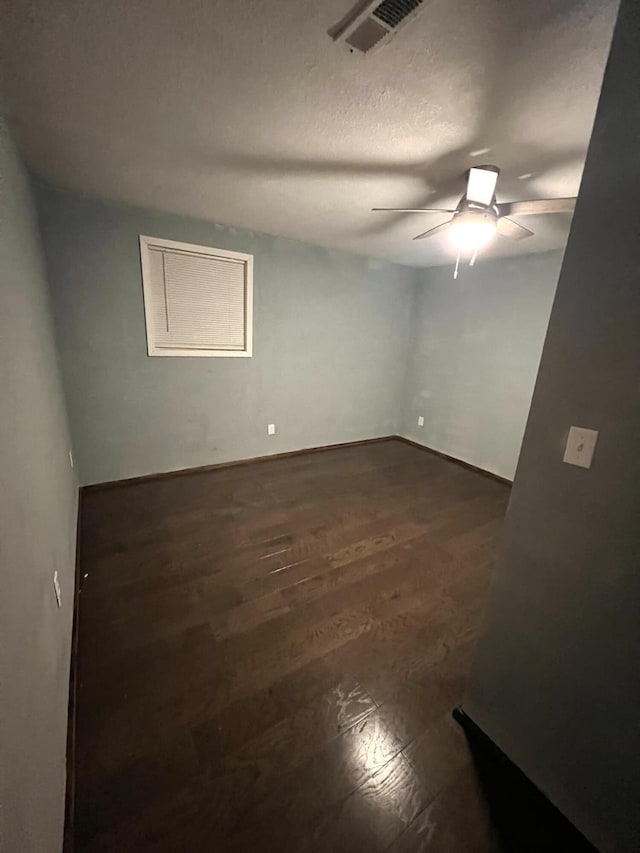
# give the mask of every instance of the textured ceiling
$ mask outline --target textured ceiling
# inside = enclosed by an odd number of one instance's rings
[[[570,195],[577,192],[618,2],[605,0],[425,0],[425,10],[389,43],[370,56],[352,55],[326,35],[354,2],[347,0],[1,0],[2,89],[23,154],[34,170],[61,185],[111,198],[417,265],[442,264],[451,257],[446,235],[413,243],[412,236],[443,220],[437,216],[371,213],[371,206],[454,206],[464,189],[463,172],[472,162],[494,162],[502,167],[497,200]],[[569,229],[568,216],[526,218],[537,236],[517,244],[497,237],[490,251],[494,256],[563,247]]]

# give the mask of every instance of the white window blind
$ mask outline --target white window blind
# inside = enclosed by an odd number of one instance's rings
[[[252,345],[252,256],[205,247],[141,236],[140,240],[148,349],[149,355],[202,356],[250,356]]]

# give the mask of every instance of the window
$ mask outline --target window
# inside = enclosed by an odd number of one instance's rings
[[[152,356],[231,357],[249,357],[252,353],[253,256],[239,253],[144,236],[140,236],[140,244],[148,354]]]

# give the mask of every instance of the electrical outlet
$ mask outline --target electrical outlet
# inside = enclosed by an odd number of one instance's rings
[[[563,462],[585,468],[590,469],[598,435],[598,431],[573,426],[570,428],[563,459]]]
[[[274,435],[276,431],[275,424],[268,424],[268,428],[267,429],[268,435]]]
[[[56,569],[53,576],[53,584],[57,603],[58,607],[61,607],[61,589],[58,576],[58,572]]]
[[[74,461],[73,454],[71,449],[69,449],[69,457],[70,463],[72,470],[74,467]]]
[[[424,418],[423,416],[419,416],[418,419],[418,425],[419,427],[423,427],[424,425]]]

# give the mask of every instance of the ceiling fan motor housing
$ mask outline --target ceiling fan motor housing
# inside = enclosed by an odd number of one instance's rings
[[[492,206],[485,207],[471,202],[466,204],[455,213],[451,222],[450,231],[452,241],[459,251],[475,252],[491,240],[497,231],[498,215],[497,210]]]
[[[487,222],[496,224],[499,217],[499,212],[495,204],[485,206],[477,203],[464,200],[456,210],[452,218],[452,222],[465,222],[477,224],[481,224]]]

